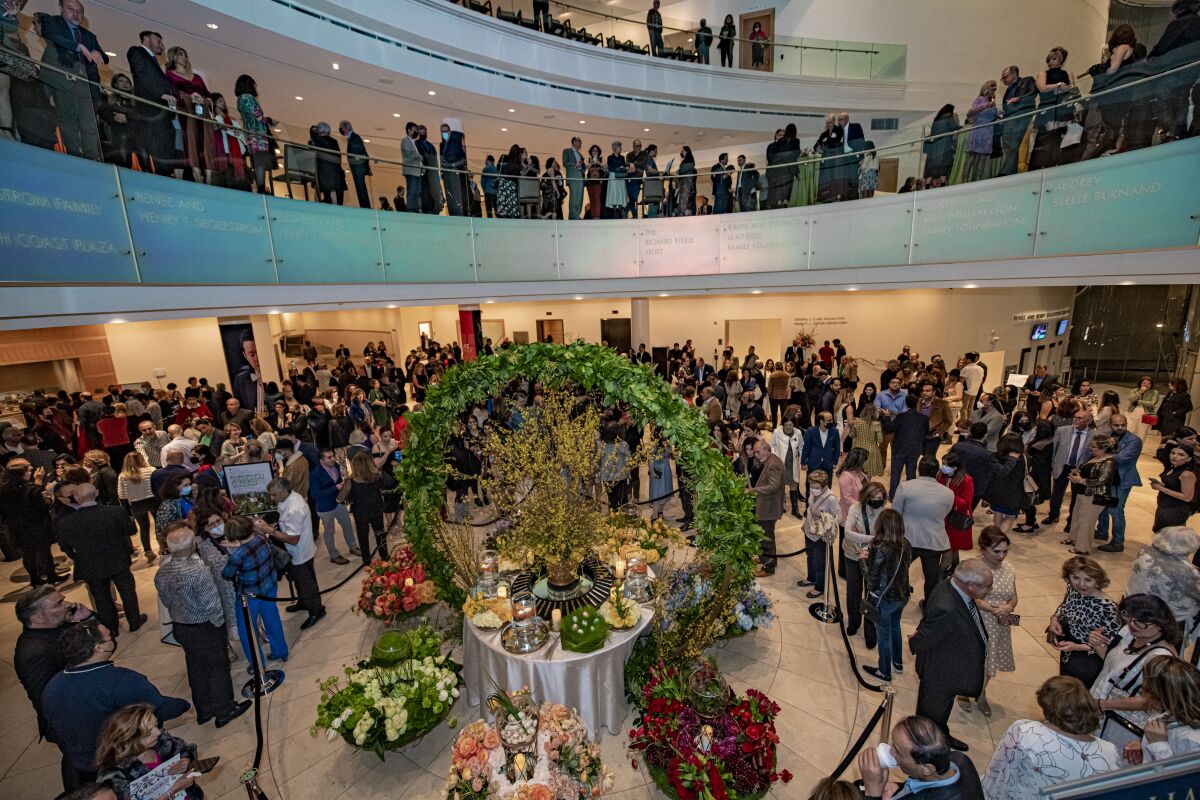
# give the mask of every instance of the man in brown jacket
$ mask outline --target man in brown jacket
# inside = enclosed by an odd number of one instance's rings
[[[777,427],[779,423],[779,418],[790,398],[789,383],[791,375],[784,370],[784,362],[777,363],[774,369],[767,378],[767,393],[770,400],[772,427]]]
[[[953,416],[948,403],[944,398],[937,396],[934,383],[926,381],[921,386],[918,399],[917,410],[929,418],[929,432],[924,444],[924,456],[928,458],[935,457],[938,449],[945,435],[953,424]]]
[[[757,480],[748,490],[756,494],[756,515],[758,523],[763,529],[761,544],[760,568],[755,574],[756,578],[774,574],[776,566],[776,546],[775,527],[778,520],[783,515],[785,480],[785,468],[781,459],[772,453],[768,443],[762,439],[756,439],[753,448],[754,455],[762,467]]]

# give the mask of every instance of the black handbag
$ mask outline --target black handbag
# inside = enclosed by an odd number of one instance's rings
[[[973,528],[974,522],[974,516],[954,509],[953,509],[945,516],[945,521],[952,527],[959,530],[964,530]]]
[[[277,576],[282,576],[288,569],[291,565],[292,561],[291,553],[284,547],[271,540],[272,554],[272,564]]]
[[[888,583],[882,590],[866,592],[861,605],[863,617],[874,624],[879,624],[881,620],[880,604],[897,577],[902,566],[903,556],[902,551],[897,560],[896,569]]]

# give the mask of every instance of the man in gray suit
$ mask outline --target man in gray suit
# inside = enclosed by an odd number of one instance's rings
[[[419,130],[417,123],[407,122],[405,129],[406,136],[401,140],[402,172],[406,180],[407,210],[411,212],[421,213],[421,202],[423,187],[423,160],[416,143]]]
[[[580,220],[583,203],[584,187],[584,158],[581,151],[582,143],[580,137],[573,137],[571,141],[571,147],[563,150],[561,162],[566,172],[567,183],[569,188],[569,220]]]
[[[980,394],[977,408],[970,415],[970,424],[981,423],[985,425],[987,430],[984,442],[989,451],[996,452],[1000,435],[1005,423],[1005,418],[996,407],[994,395],[988,393]],[[963,425],[963,433],[969,430],[970,425]]]
[[[1092,427],[1093,418],[1091,412],[1080,408],[1074,415],[1071,425],[1058,428],[1055,434],[1053,449],[1052,472],[1053,480],[1047,518],[1041,521],[1043,525],[1058,523],[1062,503],[1071,473],[1091,458],[1091,446],[1094,434]],[[1071,484],[1072,493],[1066,526],[1069,530],[1071,514],[1076,500],[1075,484]]]
[[[917,467],[918,478],[901,483],[893,498],[893,508],[903,516],[906,538],[911,546],[914,558],[920,559],[924,582],[924,599],[928,599],[942,578],[941,559],[944,553],[949,550],[949,540],[946,532],[945,517],[953,508],[955,492],[937,481],[940,465],[937,459],[921,457]]]
[[[783,515],[785,467],[781,459],[773,454],[767,441],[763,439],[756,439],[754,445],[754,456],[762,467],[757,480],[748,490],[756,495],[756,513],[758,524],[763,528],[763,537],[761,545],[760,569],[755,573],[756,577],[763,577],[775,573],[776,563],[776,546],[775,527],[778,520]]]

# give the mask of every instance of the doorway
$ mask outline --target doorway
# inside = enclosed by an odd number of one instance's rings
[[[1018,374],[1029,375],[1033,372],[1032,366],[1030,363],[1030,357],[1032,353],[1032,348],[1026,347],[1021,350],[1020,353],[1018,369]]]
[[[631,318],[610,318],[601,320],[601,339],[617,352],[621,353],[631,350]]]
[[[749,41],[755,22],[760,23],[767,42],[774,41],[774,30],[775,12],[773,8],[761,11],[757,11],[740,15],[738,31],[740,39],[739,44],[740,60],[739,64],[742,69],[751,69],[759,71],[773,71],[774,50],[770,44],[763,44],[757,48]],[[755,64],[756,49],[761,51],[762,60],[760,64]]]
[[[537,337],[539,342],[546,342],[548,339],[554,343],[559,344],[564,344],[563,329],[563,321],[558,319],[545,319],[537,321]]]
[[[881,158],[879,161],[879,168],[878,189],[880,192],[895,193],[899,187],[899,158]]]

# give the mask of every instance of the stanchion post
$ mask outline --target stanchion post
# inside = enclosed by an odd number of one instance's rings
[[[249,649],[252,662],[253,675],[241,689],[241,695],[245,698],[258,698],[269,693],[279,686],[284,681],[284,672],[278,669],[263,670],[257,632],[249,609],[247,593],[239,591],[239,598],[245,630],[245,635],[250,637],[250,644]]]
[[[241,777],[241,780],[246,789],[249,800],[268,800],[267,796],[257,783],[257,776],[258,770],[252,767],[244,772]]]
[[[835,560],[832,554],[836,543],[836,534],[831,537],[821,537],[826,549],[826,555],[824,569],[824,595],[823,602],[814,604],[809,609],[812,616],[820,622],[827,624],[836,624],[839,620],[840,614],[836,604],[830,601],[834,591],[833,581],[837,579],[834,567]]]
[[[883,704],[884,708],[880,723],[881,727],[879,732],[880,742],[885,742],[889,741],[892,727],[892,721],[893,707],[896,695],[896,689],[889,683],[883,685],[882,689],[884,696]]]

